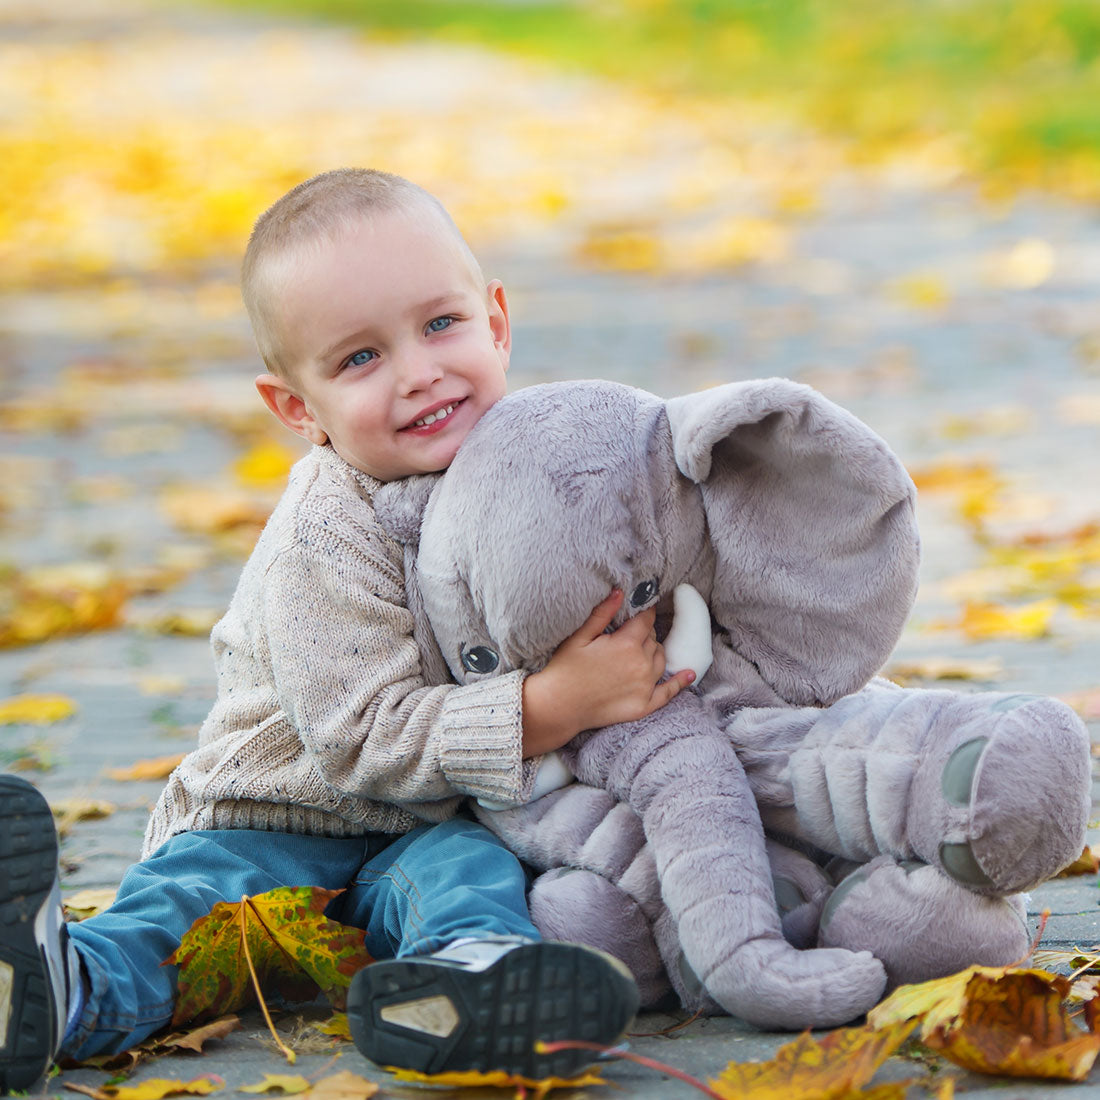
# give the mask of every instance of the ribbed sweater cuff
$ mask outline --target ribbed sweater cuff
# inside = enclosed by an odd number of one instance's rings
[[[522,686],[526,673],[516,671],[494,679],[456,688],[448,693],[441,715],[445,731],[444,746],[441,755],[442,770],[454,788],[473,797],[512,803],[520,801],[529,780],[522,758]]]

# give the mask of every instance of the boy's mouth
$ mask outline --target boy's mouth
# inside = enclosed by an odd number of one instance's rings
[[[409,424],[402,430],[419,432],[428,429],[437,429],[443,425],[463,403],[465,398],[443,403]]]

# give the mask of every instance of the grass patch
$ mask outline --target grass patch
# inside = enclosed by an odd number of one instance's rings
[[[709,95],[759,104],[783,116],[852,141],[858,154],[873,159],[943,134],[954,138],[970,168],[1008,189],[1040,185],[1092,200],[1100,199],[1100,5],[1093,0],[590,0],[572,3],[548,0],[220,0],[225,5],[299,18],[328,20],[362,27],[375,35],[479,44],[642,85],[650,90]]]

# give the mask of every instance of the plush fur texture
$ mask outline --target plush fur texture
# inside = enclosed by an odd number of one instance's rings
[[[911,484],[895,455],[859,421],[804,386],[774,379],[729,385],[669,402],[610,383],[563,383],[517,391],[485,414],[443,478],[390,483],[375,498],[379,517],[407,546],[409,597],[423,645],[435,645],[462,683],[520,667],[538,670],[614,585],[628,593],[623,617],[656,602],[663,621],[675,586],[689,582],[711,606],[714,663],[699,687],[643,721],[586,733],[565,754],[582,780],[522,807],[478,814],[542,874],[532,892],[532,912],[546,933],[611,949],[634,969],[649,1004],[667,989],[657,960],[685,1006],[728,1011],[767,1027],[830,1026],[863,1013],[890,982],[936,973],[960,960],[1009,963],[1020,955],[1019,901],[1001,898],[1053,873],[1079,851],[1088,811],[1088,743],[1079,720],[1053,703],[864,687],[894,647],[915,591],[918,550]],[[823,861],[829,854],[864,863],[838,890]],[[764,823],[788,844],[765,841]]]

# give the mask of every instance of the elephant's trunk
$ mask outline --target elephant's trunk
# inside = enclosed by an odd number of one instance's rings
[[[760,1026],[792,1028],[838,1025],[867,1011],[880,997],[886,981],[881,964],[869,954],[834,950],[797,951],[783,939],[759,815],[749,784],[728,738],[717,729],[702,699],[686,691],[661,710],[638,722],[606,728],[579,738],[570,749],[574,770],[581,780],[608,790],[639,813],[656,863],[664,900],[677,924],[685,959],[712,997],[729,1012]]]

